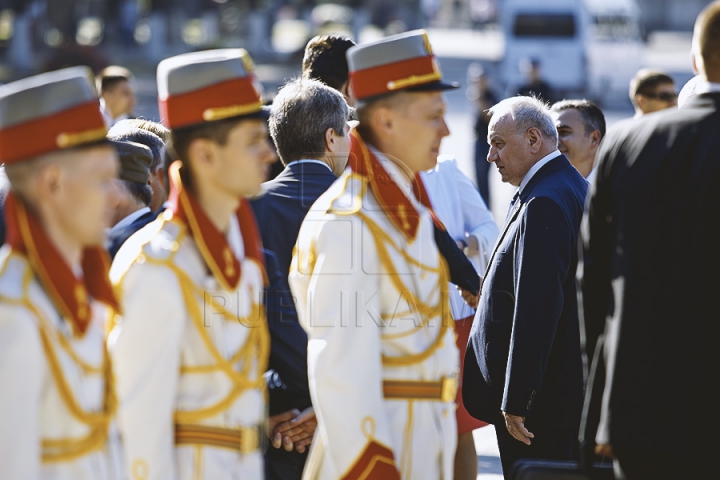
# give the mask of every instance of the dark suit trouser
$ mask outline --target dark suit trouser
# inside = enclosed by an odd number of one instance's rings
[[[559,431],[554,429],[546,430],[530,425],[526,425],[529,431],[535,435],[529,446],[512,437],[503,423],[495,426],[504,478],[508,480],[512,479],[512,465],[521,458],[527,458],[557,460],[577,460],[577,430],[565,430]]]
[[[706,447],[705,451],[697,449],[686,451],[681,451],[681,439],[668,439],[668,443],[675,445],[678,449],[672,450],[655,450],[646,448],[613,446],[613,451],[616,457],[614,468],[616,480],[707,480],[720,478],[720,463],[717,458],[717,451]]]
[[[265,480],[301,480],[303,470],[307,459],[308,451],[302,454],[297,453],[296,451],[288,452],[281,448],[276,450],[272,445],[268,445],[265,455]]]

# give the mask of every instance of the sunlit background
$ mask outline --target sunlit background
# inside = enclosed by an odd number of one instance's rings
[[[566,98],[589,98],[602,107],[609,123],[633,115],[627,91],[629,80],[640,67],[655,67],[673,76],[678,89],[693,75],[689,52],[692,27],[698,12],[710,2],[702,0],[352,0],[337,2],[295,0],[0,0],[0,82],[4,83],[36,73],[78,64],[89,65],[95,72],[112,63],[126,66],[135,74],[138,97],[137,115],[158,121],[154,72],[158,62],[167,56],[195,50],[223,47],[244,47],[252,54],[269,99],[285,81],[299,72],[303,48],[310,37],[325,32],[345,33],[359,43],[415,28],[426,28],[446,78],[460,82],[463,87],[446,95],[451,136],[443,143],[443,153],[455,156],[468,177],[474,178],[474,111],[466,93],[468,70],[479,67],[489,74],[492,87],[501,99],[522,77],[520,63],[530,56],[542,59],[542,77]],[[503,219],[510,189],[493,174],[491,180],[493,211],[498,219]]]

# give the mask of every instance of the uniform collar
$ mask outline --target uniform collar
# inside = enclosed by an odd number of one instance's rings
[[[107,252],[99,247],[90,247],[83,250],[81,262],[82,271],[77,276],[57,250],[51,239],[47,235],[39,220],[34,213],[26,209],[22,201],[11,192],[6,196],[5,211],[7,222],[7,240],[13,250],[25,256],[43,288],[62,317],[69,320],[74,334],[81,337],[87,331],[92,315],[90,299],[92,298],[104,303],[119,312],[119,306],[109,279],[109,258]]]
[[[242,199],[239,207],[235,214],[235,221],[231,219],[230,230],[227,236],[217,229],[192,194],[183,187],[180,172],[183,163],[177,160],[169,168],[170,191],[169,218],[175,218],[185,225],[195,242],[208,269],[221,287],[229,292],[238,288],[242,273],[240,258],[245,257],[253,259],[261,266],[267,284],[267,277],[265,273],[262,246],[255,218],[249,203],[246,199]]]
[[[445,228],[434,213],[422,180],[418,174],[414,176],[412,185],[400,171],[398,166],[375,150],[368,147],[358,132],[354,129],[351,133],[351,143],[349,167],[356,173],[367,178],[368,184],[380,206],[398,230],[402,232],[408,240],[414,240],[417,234],[420,218],[417,202],[428,209],[434,222],[440,229]]]

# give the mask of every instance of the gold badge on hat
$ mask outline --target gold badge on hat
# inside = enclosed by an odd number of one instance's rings
[[[252,74],[255,70],[255,65],[251,57],[245,52],[244,51],[241,55],[241,59],[242,61],[247,74]]]
[[[433,51],[426,32],[422,32],[422,36],[426,50],[428,54],[429,55],[433,55]]]

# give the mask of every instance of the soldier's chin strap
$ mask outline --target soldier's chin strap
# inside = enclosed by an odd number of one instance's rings
[[[420,217],[413,204],[402,191],[369,148],[356,130],[351,131],[351,144],[349,166],[354,172],[364,176],[368,179],[368,184],[383,210],[397,228],[410,240],[414,239],[417,233]],[[414,194],[417,200],[428,209],[435,225],[441,230],[445,230],[444,226],[435,214],[420,175],[415,173],[412,185]]]
[[[102,302],[119,312],[119,304],[114,293],[109,277],[109,256],[101,246],[84,248],[82,255],[82,278],[78,278],[60,254],[52,241],[48,236],[36,215],[25,207],[22,201],[10,191],[7,196],[4,209],[7,223],[7,242],[13,250],[27,258],[33,271],[60,314],[72,324],[74,334],[81,336],[85,333],[92,317],[90,297]]]
[[[218,282],[225,290],[232,291],[236,289],[241,279],[241,263],[236,257],[229,244],[225,235],[217,229],[194,197],[184,186],[181,178],[180,171],[183,166],[182,161],[177,160],[170,165],[168,175],[170,184],[169,209],[173,216],[183,223],[194,240],[208,268]],[[247,199],[241,199],[240,204],[236,212],[237,220],[242,234],[245,256],[254,260],[261,266],[266,286],[268,282],[264,262],[264,255],[262,251],[262,242],[252,209]]]

